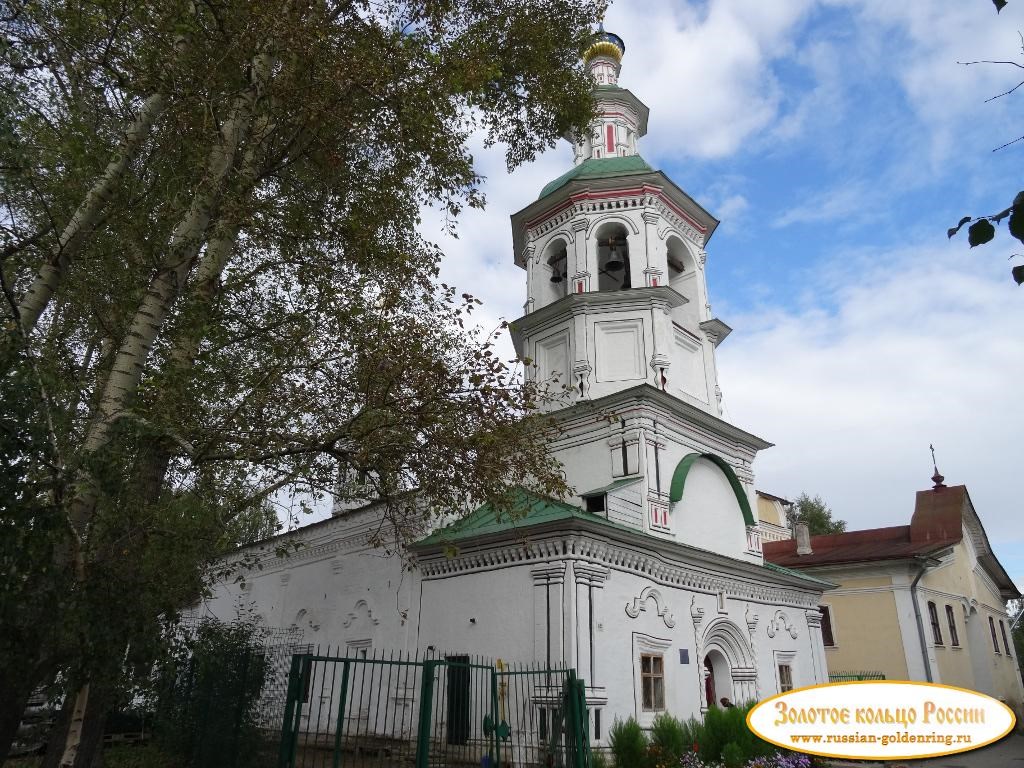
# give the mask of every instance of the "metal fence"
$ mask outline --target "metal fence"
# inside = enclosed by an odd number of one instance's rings
[[[307,653],[293,656],[279,752],[279,768],[365,768],[400,765],[436,768],[445,766],[589,768],[590,758],[583,684],[573,670],[509,664],[458,654],[405,657],[397,653],[370,655],[359,652],[347,656]]]
[[[876,671],[864,671],[860,672],[829,672],[829,683],[871,680],[885,680],[886,678],[884,673]]]

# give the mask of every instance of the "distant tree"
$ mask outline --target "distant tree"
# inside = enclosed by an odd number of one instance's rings
[[[846,521],[833,519],[833,512],[819,495],[812,497],[803,491],[794,503],[794,512],[796,520],[807,524],[811,535],[827,535],[845,532],[847,525]]]

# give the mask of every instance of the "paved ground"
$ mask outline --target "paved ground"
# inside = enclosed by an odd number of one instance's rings
[[[1024,768],[1024,734],[1014,733],[995,744],[973,751],[934,759],[889,763],[890,768],[950,768]]]

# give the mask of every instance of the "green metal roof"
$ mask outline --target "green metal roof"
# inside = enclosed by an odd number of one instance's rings
[[[837,585],[832,582],[812,576],[803,571],[794,570],[777,565],[765,559],[762,565],[769,570],[777,572],[786,575],[801,578],[805,580],[813,582],[829,587],[836,587]]]
[[[484,504],[468,516],[437,531],[416,543],[417,546],[449,543],[484,535],[522,530],[540,524],[559,521],[586,520],[619,529],[633,530],[556,499],[540,496],[518,488],[512,511],[497,514],[491,504]]]
[[[538,199],[542,199],[574,179],[594,179],[651,172],[655,170],[637,154],[632,156],[595,159],[588,159],[546,185],[542,190]]]

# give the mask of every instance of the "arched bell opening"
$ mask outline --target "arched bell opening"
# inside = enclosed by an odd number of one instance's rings
[[[696,266],[690,251],[678,236],[670,235],[666,242],[666,250],[668,273],[668,283],[671,288],[687,299],[688,303],[681,308],[683,315],[692,320],[696,319],[698,300]]]
[[[603,291],[612,291],[629,289],[631,285],[629,245],[626,227],[621,223],[609,222],[598,228],[597,239],[598,290]]]
[[[543,261],[546,268],[547,277],[546,300],[544,304],[551,303],[567,295],[569,283],[567,243],[562,238],[557,238],[550,243],[545,250]]]

